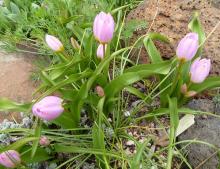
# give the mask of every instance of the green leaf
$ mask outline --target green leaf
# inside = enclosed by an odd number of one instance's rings
[[[206,38],[205,33],[202,26],[200,21],[199,18],[199,14],[197,11],[194,15],[194,16],[190,23],[188,24],[188,28],[192,31],[198,33],[199,37],[199,41],[200,47],[198,50],[195,58],[201,55],[202,53],[203,47],[203,43],[204,43]]]
[[[105,99],[104,97],[102,98],[101,98],[98,104],[98,119],[96,120],[99,120],[95,122],[93,126],[92,132],[93,146],[94,149],[100,149],[104,151],[105,151],[105,147],[104,134],[102,126],[103,122],[102,121],[103,111],[103,107]],[[105,163],[102,162],[105,161],[106,161],[106,157],[104,155],[102,156],[98,155],[98,157],[96,154],[96,158],[99,164],[104,167]]]
[[[168,96],[169,104],[170,117],[171,123],[170,121],[171,125],[170,127],[174,127],[175,131],[177,129],[179,122],[178,108],[177,105],[177,98],[169,98]]]
[[[144,41],[144,44],[149,56],[152,63],[157,63],[163,61],[161,56],[160,53],[156,47],[153,42],[153,40],[160,40],[167,43],[169,42],[169,39],[166,37],[160,34],[156,33],[150,33],[149,35],[145,37],[143,43]]]
[[[15,3],[11,2],[10,1],[10,6],[12,13],[17,15],[20,14],[20,9],[19,8]]]
[[[202,91],[215,88],[220,87],[220,77],[208,77],[205,81],[199,84],[193,84],[190,86],[190,90],[196,91],[198,93],[202,92]]]
[[[41,134],[42,122],[43,121],[39,120],[39,124],[37,119],[36,129],[35,127],[35,132],[34,136],[39,139],[36,139],[33,143],[31,154],[31,158],[33,158],[34,157],[37,150],[40,137]]]
[[[22,158],[22,162],[23,161],[26,163],[33,163],[42,162],[50,159],[51,158],[53,157],[51,156],[49,156],[45,149],[40,147],[38,147],[35,153],[35,156],[33,158],[29,158],[31,157],[31,151],[29,151],[27,150],[32,148],[29,147],[27,147],[21,150],[21,151],[25,152],[28,151],[28,152],[23,154],[21,158]]]
[[[131,169],[136,169],[140,168],[142,158],[142,154],[144,153],[145,148],[149,142],[148,140],[146,141],[138,147],[138,148],[137,152],[133,158],[133,160],[131,162]]]
[[[99,149],[97,149],[86,147],[87,148],[83,147],[76,146],[70,145],[72,146],[68,145],[68,146],[61,144],[63,145],[59,144],[55,144],[54,147],[55,148],[55,152],[68,153],[83,153],[88,154],[101,155],[105,155],[111,157],[120,158],[118,159],[123,159],[125,160],[122,156],[117,154],[116,152],[112,152],[108,151],[103,152],[103,150]]]
[[[51,122],[53,123],[60,126],[65,129],[70,129],[75,127],[76,125],[74,120],[73,120],[70,112],[65,111],[63,114],[56,119]]]
[[[137,89],[133,87],[129,86],[128,86],[124,88],[126,90],[130,93],[142,99],[142,100],[146,100],[145,99],[146,96],[141,92]]]
[[[170,115],[170,129],[169,134],[170,132],[169,143],[168,153],[167,162],[167,167],[165,168],[170,169],[171,169],[172,165],[173,151],[174,147],[173,149],[173,144],[175,143],[176,137],[175,135],[177,127],[178,127],[179,121],[178,111],[177,102],[177,98],[171,98],[168,96],[169,107]]]
[[[170,65],[170,61],[160,63],[156,64],[139,65],[135,66],[134,66],[126,70],[125,73],[119,76],[110,82],[105,88],[105,94],[108,99],[113,97],[114,95],[120,91],[125,87],[130,85],[136,82],[152,75],[159,74],[166,74],[169,72],[171,64]]]
[[[12,101],[5,98],[1,98],[0,101],[0,111],[10,111],[23,112],[27,112],[29,109],[31,105],[32,104],[20,104]]]
[[[4,147],[5,148],[0,149],[0,152],[3,152],[9,150],[16,150],[20,148],[26,144],[30,142],[39,139],[35,137],[27,137],[22,139],[16,141],[16,142],[13,143],[8,146]]]

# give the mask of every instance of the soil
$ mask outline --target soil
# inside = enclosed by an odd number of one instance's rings
[[[145,20],[148,24],[148,28],[145,30],[139,30],[134,34],[133,41],[134,41],[140,36],[146,34],[151,24],[152,26],[150,32],[157,32],[168,36],[171,42],[170,44],[166,44],[158,42],[155,43],[164,58],[170,58],[175,55],[175,50],[177,45],[181,38],[182,38],[189,32],[188,25],[193,15],[194,11],[198,11],[201,15],[200,14],[200,19],[205,31],[206,37],[213,29],[220,20],[220,2],[219,0],[180,0],[162,0],[158,1],[154,0],[146,0],[135,9],[128,14],[127,20],[136,19]],[[219,75],[220,73],[220,24],[215,31],[208,39],[205,44],[203,56],[211,58],[212,62],[212,69],[211,73]],[[141,52],[140,62],[145,63],[149,62],[145,48]],[[154,19],[154,23],[152,23]]]
[[[0,51],[0,69],[1,67],[0,76],[0,98],[8,98],[17,102],[27,102],[32,100],[32,94],[35,89],[35,86],[33,82],[30,77],[31,77],[33,70],[34,72],[34,67],[33,63],[35,59],[36,58],[32,55],[28,54],[14,53],[5,53]],[[18,120],[20,118],[19,117],[18,113],[5,113],[1,112],[0,121],[1,122],[5,119],[13,120],[13,117]]]

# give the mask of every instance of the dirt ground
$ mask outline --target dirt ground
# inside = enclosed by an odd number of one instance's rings
[[[31,79],[31,75],[34,69],[34,67],[33,62],[35,58],[34,56],[29,54],[25,54],[13,53],[14,54],[8,53],[10,54],[6,53],[0,51],[0,98],[5,97],[3,98],[8,98],[18,102],[24,102],[31,101],[32,99],[32,92],[34,91],[35,87],[33,82]],[[19,119],[19,113],[9,113],[1,112],[0,118],[0,122],[6,118],[11,120],[14,116],[16,118],[14,119]]]

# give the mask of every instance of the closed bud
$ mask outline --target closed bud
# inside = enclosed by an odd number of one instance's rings
[[[114,20],[110,13],[100,12],[95,18],[93,25],[93,32],[96,39],[102,44],[106,44],[110,42],[112,40],[114,31],[114,27],[115,25]]]
[[[186,93],[188,89],[187,90],[187,85],[184,83],[181,87],[181,93],[184,94]]]
[[[211,63],[210,59],[205,59],[197,58],[192,64],[190,70],[190,76],[191,82],[196,83],[201,83],[206,79],[209,74],[211,67]]]
[[[7,151],[6,151],[0,154],[0,164],[4,166],[5,167],[10,168],[14,168],[18,166],[21,162],[20,154],[17,151],[13,150],[9,150]]]
[[[46,120],[48,121],[56,119],[58,117],[63,113],[64,109],[62,105],[63,100],[61,98],[54,96],[47,96],[38,102],[33,105],[32,110],[33,114],[38,117],[44,120]]]
[[[196,33],[188,33],[179,43],[177,47],[176,53],[178,58],[180,59],[178,60],[188,61],[192,59],[195,55],[196,54],[199,47],[199,41],[198,34]]]
[[[99,97],[103,97],[105,94],[103,88],[100,86],[96,86],[96,93],[97,93]]]
[[[104,49],[104,45],[102,44],[100,44],[97,49],[97,56],[98,58],[103,59],[104,57],[104,50],[106,51],[107,46],[105,44],[105,49]]]
[[[71,39],[71,44],[74,49],[79,50],[80,48],[80,46],[76,40],[72,37],[71,37],[70,41]]]
[[[45,39],[45,40],[47,44],[52,50],[56,52],[60,52],[64,50],[64,49],[63,45],[59,39],[51,35],[46,34]]]
[[[41,146],[45,146],[45,147],[49,145],[50,143],[49,139],[45,136],[42,136],[39,141],[39,143]]]
[[[192,97],[196,95],[198,93],[195,91],[188,91],[185,95],[185,97]]]

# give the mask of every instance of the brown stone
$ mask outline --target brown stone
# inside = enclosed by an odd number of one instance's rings
[[[169,37],[171,44],[165,44],[160,42],[156,42],[156,45],[160,51],[163,58],[170,58],[175,55],[175,49],[177,45],[181,38],[185,36],[189,32],[188,25],[192,17],[194,12],[197,11],[200,13],[200,19],[205,31],[206,37],[213,29],[220,20],[220,9],[217,8],[216,3],[211,3],[211,0],[159,0],[161,1],[153,0],[146,0],[141,4],[137,8],[130,12],[127,18],[128,20],[133,19],[137,19],[146,20],[149,26],[148,26],[147,30],[142,30],[135,32],[134,40],[148,32],[157,32],[165,35]],[[212,74],[220,74],[220,24],[219,26],[210,37],[206,40],[203,56],[211,58],[213,65],[212,70]],[[140,62],[147,62],[147,54],[145,49],[142,49],[141,54]],[[148,30],[151,24],[152,25],[151,30]],[[152,23],[154,19],[154,23]]]

